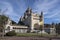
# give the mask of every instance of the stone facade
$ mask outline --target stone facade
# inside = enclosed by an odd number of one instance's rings
[[[19,25],[13,25],[10,19],[9,18],[5,28],[5,33],[10,32],[8,31],[13,31],[13,30],[17,33],[27,33],[28,27],[27,26]]]
[[[32,12],[32,10],[33,9],[29,8],[25,11],[24,16],[21,17],[21,21],[26,25],[30,27],[31,31],[35,31],[33,30],[37,29],[37,31],[40,26],[38,25],[44,25],[43,22],[43,13],[42,12],[39,14]]]
[[[39,34],[42,30],[43,33],[46,33],[45,30],[49,30],[50,33],[53,33],[53,30],[55,34],[55,28],[52,24],[53,27],[47,28],[44,29],[44,19],[43,12],[42,12],[39,14],[32,12],[32,9],[31,8],[27,8],[27,9],[24,14],[24,16],[21,16],[20,21],[24,23],[24,25],[25,25],[27,26],[19,25],[14,25],[10,24],[12,23],[10,19],[9,18],[7,24],[5,28],[6,29],[5,32],[9,32],[10,31],[15,30],[15,32],[20,33],[27,33],[28,29],[30,32],[36,31],[40,31]]]

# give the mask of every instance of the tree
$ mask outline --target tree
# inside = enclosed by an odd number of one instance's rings
[[[57,24],[56,25],[56,33],[60,34],[60,23],[59,23]]]
[[[12,20],[12,24],[18,24],[16,22]]]
[[[10,31],[6,33],[6,36],[15,36],[16,34],[17,33],[13,30],[14,31]]]
[[[5,26],[7,23],[8,17],[4,15],[0,15],[0,29],[3,31],[1,31],[3,34],[4,37],[4,30]]]

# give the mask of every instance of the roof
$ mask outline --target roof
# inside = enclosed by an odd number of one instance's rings
[[[13,28],[28,28],[28,26],[16,25],[12,25]]]
[[[13,24],[10,26],[25,26],[27,25],[23,25]]]

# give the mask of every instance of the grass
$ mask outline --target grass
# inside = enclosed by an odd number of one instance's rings
[[[20,33],[15,36],[24,37],[34,37],[37,36],[35,37],[45,36],[43,37],[49,36],[47,37],[51,36],[49,34],[45,34],[37,33]]]

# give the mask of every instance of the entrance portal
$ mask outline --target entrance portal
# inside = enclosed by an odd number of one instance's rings
[[[40,26],[40,25],[36,23],[35,25],[34,23],[34,30],[39,30]]]

